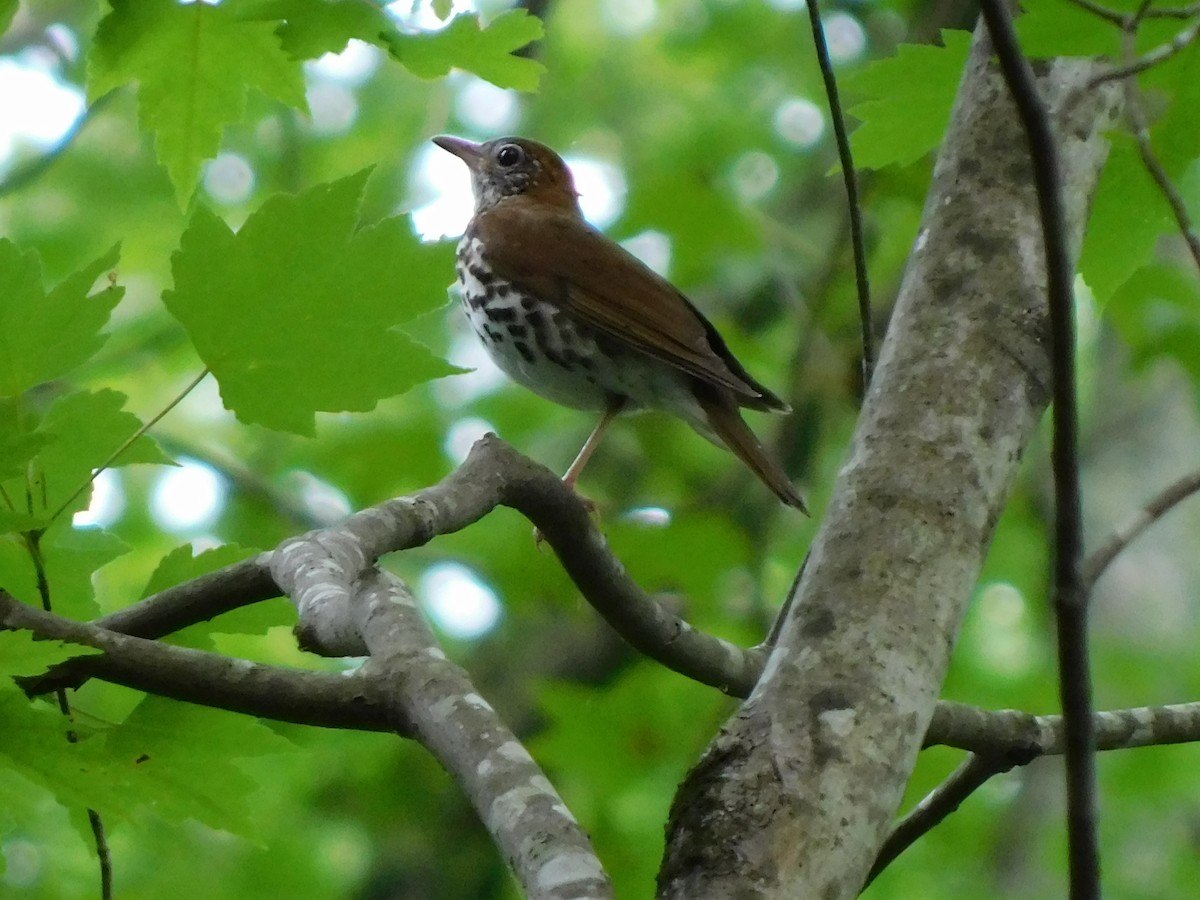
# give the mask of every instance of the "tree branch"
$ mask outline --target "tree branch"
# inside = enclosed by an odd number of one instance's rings
[[[439,759],[469,798],[530,900],[566,900],[585,897],[600,900],[613,897],[613,889],[586,835],[530,755],[457,665],[446,659],[412,595],[398,578],[375,570],[358,581],[354,606],[357,625],[371,656],[364,669],[385,698],[390,719],[412,724],[414,736]]]
[[[749,879],[764,897],[857,896],[889,828],[930,721],[957,632],[1021,456],[1045,409],[1050,379],[1044,257],[1037,242],[1038,210],[1019,124],[1004,86],[990,63],[992,48],[980,37],[973,50],[934,176],[926,211],[854,439],[792,606],[758,685],[680,788],[671,814],[658,894],[665,899],[731,895]],[[1072,241],[1077,244],[1107,148],[1102,135],[1112,124],[1110,92],[1081,93],[1099,63],[1062,59],[1047,66],[1046,89],[1062,112]]]
[[[924,746],[945,745],[984,755],[1005,755],[1029,751],[1037,755],[1061,755],[1067,750],[1068,740],[1063,717],[1058,715],[1039,716],[1015,710],[989,711],[943,700],[938,705],[924,742]],[[1107,751],[1200,741],[1200,702],[1102,711],[1092,715],[1097,750]]]
[[[339,525],[285,541],[269,558],[274,580],[295,601],[301,615],[297,633],[304,647],[331,656],[364,655],[366,648],[348,600],[355,589],[356,579],[384,553],[423,545],[437,535],[459,531],[502,504],[520,511],[540,530],[583,595],[631,646],[683,675],[735,695],[748,694],[761,668],[763,652],[744,649],[698,630],[642,591],[615,557],[578,496],[553,473],[521,455],[492,434],[477,442],[462,465],[439,484],[410,496],[391,500],[352,516]]]
[[[0,591],[0,628],[28,630],[39,637],[86,645],[104,651],[103,655],[87,657],[89,676],[179,700],[297,724],[366,730],[395,730],[404,735],[411,732],[403,723],[387,722],[372,685],[359,674],[326,673],[284,669],[109,631],[91,624],[78,623],[24,604]],[[48,690],[44,678],[20,680],[31,694]]]

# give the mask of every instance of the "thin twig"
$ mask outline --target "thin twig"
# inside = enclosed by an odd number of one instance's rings
[[[1007,772],[1018,765],[1025,765],[1038,754],[1026,754],[1027,758],[1014,758],[1004,755],[971,754],[964,763],[914,807],[906,817],[896,824],[882,846],[864,885],[869,886],[883,870],[919,839],[956,811],[970,795],[994,776]]]
[[[1106,82],[1130,78],[1140,73],[1165,62],[1192,45],[1200,35],[1200,22],[1196,22],[1176,34],[1172,40],[1157,47],[1140,57],[1133,57],[1122,66],[1097,75],[1089,84],[1090,89]],[[1134,30],[1130,25],[1132,19],[1121,22],[1127,33]]]
[[[102,900],[112,900],[112,868],[111,855],[103,820],[99,811],[89,807],[86,811],[96,850],[100,868],[101,892]],[[52,615],[52,601],[44,556],[40,544],[42,530],[24,533],[26,546],[35,570],[37,587],[44,612]],[[72,720],[72,711],[65,689],[60,687],[53,691],[60,711],[68,722]],[[78,736],[74,728],[68,727],[66,737],[70,744],[78,743]]]
[[[89,822],[97,849],[100,867],[101,885],[101,900],[113,900],[113,873],[111,855],[107,839],[106,831],[102,817],[96,810],[87,809]]]
[[[1070,0],[1068,1],[1088,12],[1121,28],[1125,28],[1131,19],[1131,15],[1102,5],[1091,0]],[[1140,18],[1151,19],[1177,19],[1184,20],[1193,18],[1200,15],[1200,4],[1193,4],[1185,7],[1163,7],[1149,8],[1140,13]]]
[[[1135,77],[1127,77],[1124,83],[1127,111],[1143,163],[1170,206],[1180,232],[1186,243],[1196,265],[1200,270],[1200,236],[1194,226],[1182,197],[1154,151],[1143,106],[1141,90]],[[1136,34],[1136,22],[1126,32],[1124,41],[1126,58],[1131,58],[1133,51],[1133,44]]]
[[[1097,828],[1095,756],[1086,600],[1081,581],[1082,531],[1078,457],[1073,278],[1074,273],[1064,222],[1060,162],[1048,112],[1042,102],[1031,67],[1020,49],[1005,0],[983,0],[982,10],[1005,79],[1018,110],[1029,144],[1043,234],[1050,319],[1053,384],[1053,435],[1052,456],[1055,490],[1055,601],[1061,698],[1067,732],[1066,758],[1071,900],[1095,899],[1100,893],[1100,868]]]
[[[1089,593],[1097,580],[1119,553],[1174,507],[1200,490],[1200,470],[1184,476],[1166,488],[1117,528],[1112,533],[1083,563],[1081,579],[1084,591]]]
[[[70,147],[79,136],[85,127],[114,97],[118,89],[113,89],[90,104],[55,145],[46,152],[17,169],[0,184],[0,198],[16,192],[39,177],[53,165]]]
[[[68,508],[95,480],[101,472],[108,468],[128,449],[181,402],[209,373],[210,369],[206,368],[197,376],[157,414],[145,423],[113,452],[109,456],[100,466],[94,469],[90,477],[59,506],[49,518],[48,522],[52,522]]]
[[[847,198],[861,326],[863,381],[864,393],[870,384],[875,364],[875,351],[873,334],[869,276],[863,232],[862,213],[854,164],[841,105],[836,78],[830,58],[821,18],[818,0],[808,0],[807,5],[816,53],[827,96]]]
[[[1127,17],[1124,13],[1114,10],[1094,2],[1094,0],[1069,0],[1075,5],[1090,13],[1111,23],[1119,27],[1123,27]]]

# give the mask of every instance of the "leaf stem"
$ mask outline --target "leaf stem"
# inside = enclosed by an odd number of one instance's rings
[[[172,410],[209,374],[210,370],[206,367],[174,398],[159,412],[144,424],[124,442],[98,467],[92,472],[91,476],[60,505],[49,518],[48,524],[54,521],[93,483],[100,473],[111,466],[114,461]]]

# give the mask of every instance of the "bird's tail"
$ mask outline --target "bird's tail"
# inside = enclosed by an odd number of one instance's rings
[[[758,477],[783,503],[798,509],[807,515],[808,511],[803,499],[779,464],[769,455],[756,436],[742,418],[735,399],[723,391],[698,388],[695,392],[696,398],[704,412],[707,426],[716,437],[754,472]]]

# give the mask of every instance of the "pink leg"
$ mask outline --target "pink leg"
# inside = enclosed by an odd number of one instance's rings
[[[577,481],[591,456],[599,444],[608,427],[626,405],[625,399],[621,398],[611,402],[604,412],[603,416],[585,443],[562,479],[568,486],[574,489]]]

